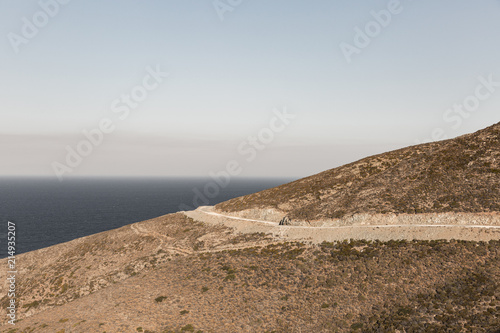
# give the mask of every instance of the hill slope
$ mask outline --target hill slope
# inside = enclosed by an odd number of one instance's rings
[[[15,327],[7,323],[8,287],[7,270],[0,270],[0,332],[100,332],[298,332],[373,332],[412,331],[496,332],[500,326],[500,241],[476,242],[449,240],[377,241],[358,240],[316,243],[310,240],[290,242],[279,226],[272,225],[279,233],[239,233],[236,229],[209,219],[188,217],[190,212],[179,212],[16,256],[19,267],[16,279],[17,322]],[[360,213],[409,213],[464,212],[499,213],[500,123],[481,131],[451,140],[411,147],[371,157],[272,189],[228,201],[217,206],[220,210],[235,211],[253,208],[273,208],[289,214],[292,218],[321,219]],[[7,258],[0,260],[0,267],[7,267]],[[301,228],[288,228],[290,232],[299,232]]]
[[[293,219],[312,220],[339,218],[359,213],[401,213],[484,212],[500,212],[500,123],[474,133],[448,140],[409,147],[373,156],[271,189],[227,201],[214,206],[220,212],[235,212],[251,209],[273,208],[285,213]]]
[[[18,321],[15,326],[6,323],[6,304],[9,300],[6,294],[6,270],[0,270],[1,323],[0,332],[74,333],[133,332],[165,333],[200,332],[257,332],[392,332],[397,330],[410,332],[496,332],[500,324],[500,242],[433,241],[347,242],[314,244],[299,242],[287,242],[261,234],[238,234],[223,226],[196,222],[179,213],[164,216],[17,256],[19,267],[17,282]],[[1,259],[0,266],[7,267],[6,259]]]

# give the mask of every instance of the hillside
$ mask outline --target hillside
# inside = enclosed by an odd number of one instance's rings
[[[0,333],[7,333],[80,333],[141,332],[145,333],[322,332],[500,332],[500,123],[483,130],[451,140],[415,146],[371,157],[272,189],[227,201],[215,206],[167,215],[16,256],[16,288],[17,320],[15,327],[7,323],[8,288],[7,269],[0,270]],[[315,221],[301,225],[278,225],[275,220],[244,219],[239,213],[252,210],[263,211],[277,217],[287,214],[293,219]],[[322,224],[321,220],[343,217],[342,223]],[[367,219],[356,219],[359,213],[370,215]],[[6,258],[0,260],[0,267],[8,267]]]
[[[227,227],[197,222],[180,214],[171,214],[18,256],[18,321],[15,327],[5,323],[6,285],[2,284],[1,299],[2,332],[98,333],[139,332],[159,333],[176,332],[253,332],[393,332],[397,330],[411,332],[443,332],[495,332],[500,326],[500,242],[434,241],[391,241],[387,242],[351,241],[315,244],[300,242],[288,242],[262,234],[237,234]],[[5,271],[1,270],[0,278],[5,281]],[[0,265],[6,266],[6,259],[1,259]]]
[[[402,214],[460,212],[474,213],[500,212],[500,122],[478,132],[443,141],[413,146],[373,156],[271,189],[226,201],[215,206],[219,212],[236,212],[254,209],[274,209],[284,213],[293,219],[311,221],[323,219],[335,219],[362,213],[373,214]]]

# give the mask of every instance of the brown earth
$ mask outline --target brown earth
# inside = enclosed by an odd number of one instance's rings
[[[224,226],[198,222],[181,214],[172,214],[17,256],[18,271],[17,294],[19,320],[14,328],[5,321],[6,285],[2,285],[1,332],[157,332],[394,332],[398,330],[402,332],[494,332],[500,327],[500,242],[436,241],[349,241],[317,244],[300,242],[285,242],[282,238],[257,233],[239,234]],[[0,280],[5,281],[3,270]],[[0,265],[7,265],[4,258]]]

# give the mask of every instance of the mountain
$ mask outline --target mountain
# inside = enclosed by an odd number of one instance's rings
[[[383,226],[363,224],[317,228],[280,226],[271,222],[246,220],[213,212],[210,207],[167,215],[15,256],[16,272],[9,272],[9,257],[0,261],[0,329],[0,333],[68,333],[141,332],[146,333],[229,332],[497,332],[500,325],[500,231],[499,214],[500,123],[486,129],[450,140],[410,147],[371,157],[272,189],[230,200],[216,206],[218,210],[235,213],[251,210],[278,211],[295,219],[318,220],[365,213],[382,215]],[[472,214],[476,222],[483,216],[494,215],[491,225],[429,225],[425,213],[457,215]],[[425,225],[389,225],[389,214],[422,216]],[[13,298],[15,302],[16,325],[8,322]],[[346,239],[341,232],[352,232],[356,239]]]
[[[481,212],[500,212],[500,122],[485,129],[453,139],[413,146],[373,156],[274,188],[226,201],[215,206],[219,212],[235,212],[254,209],[273,209],[288,215],[291,219],[306,220],[334,219],[363,213],[374,214],[381,213],[408,214],[458,212],[476,213]]]

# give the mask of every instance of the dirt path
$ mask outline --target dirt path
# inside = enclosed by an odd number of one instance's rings
[[[454,228],[458,227],[473,228],[500,229],[500,226],[484,225],[464,225],[432,224],[393,224],[389,225],[376,225],[376,227],[386,228],[403,227],[450,227]],[[207,214],[220,217],[244,221],[248,221],[269,224],[279,226],[279,224],[275,222],[259,220],[244,218],[236,217],[222,214],[211,211],[211,207],[207,206],[200,207],[200,211]],[[342,226],[320,227],[313,227],[319,229],[345,228],[365,228],[370,226],[368,225],[354,225],[352,226]],[[292,228],[310,228],[312,227],[296,226],[286,226]]]
[[[416,239],[426,240],[441,239],[454,239],[484,241],[495,239],[500,239],[500,225],[468,225],[462,224],[458,225],[444,224],[410,224],[366,225],[320,227],[286,226],[280,226],[275,222],[224,215],[213,211],[213,207],[205,206],[192,211],[184,212],[187,216],[199,221],[212,224],[221,224],[233,228],[238,232],[245,233],[263,232],[283,240],[294,240],[309,241],[316,243],[327,241],[335,241],[347,239],[366,239],[387,241],[393,239],[405,239],[409,240]]]
[[[269,221],[260,220],[237,217],[226,215],[225,215],[218,213],[212,211],[213,207],[211,206],[202,206],[197,209],[202,212],[209,215],[217,216],[225,218],[238,220],[243,221],[257,222],[260,223],[275,225],[278,225],[278,223]]]
[[[137,224],[130,224],[131,228],[136,234],[144,236],[150,236],[159,239],[160,243],[154,252],[156,252],[160,250],[160,249],[164,250],[168,250],[172,252],[181,254],[186,255],[192,254],[194,252],[193,251],[186,249],[177,247],[165,246],[165,240],[166,236],[160,234],[154,231],[152,231],[148,230],[141,226],[136,223]]]
[[[136,223],[130,225],[131,229],[137,234],[143,236],[147,236],[159,239],[160,243],[154,251],[155,252],[161,249],[180,254],[185,255],[190,255],[194,253],[200,254],[201,253],[212,253],[219,252],[227,250],[234,250],[245,249],[251,247],[280,243],[279,239],[273,242],[266,241],[262,242],[250,242],[243,245],[227,245],[229,244],[221,245],[217,245],[211,249],[200,250],[194,251],[189,249],[171,246],[166,246],[165,241],[168,237],[164,236],[157,232],[149,230],[144,227]]]

